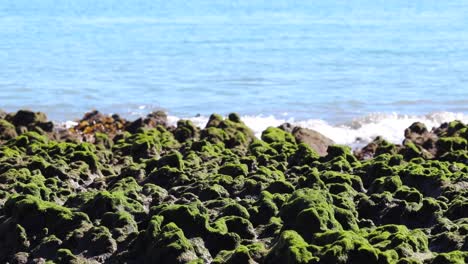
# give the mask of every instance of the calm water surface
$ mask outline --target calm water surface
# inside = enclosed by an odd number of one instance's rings
[[[460,0],[446,1],[425,0],[407,1],[364,0],[360,1],[219,1],[95,0],[2,0],[0,4],[0,108],[11,111],[23,108],[45,111],[54,120],[66,120],[80,117],[84,111],[96,108],[104,112],[131,115],[162,108],[177,116],[187,117],[199,114],[238,112],[245,115],[268,115],[293,117],[299,120],[322,119],[331,122],[340,122],[378,112],[395,112],[405,114],[423,114],[442,111],[468,113],[468,2]]]

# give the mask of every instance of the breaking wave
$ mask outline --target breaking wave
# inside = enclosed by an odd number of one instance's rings
[[[443,112],[437,112],[424,115],[406,115],[395,113],[376,113],[357,118],[344,123],[333,124],[321,119],[298,120],[291,118],[279,118],[272,115],[260,115],[256,116],[250,115],[246,115],[241,117],[244,122],[254,131],[257,137],[260,137],[263,130],[270,126],[278,126],[286,122],[290,123],[294,125],[315,130],[332,139],[335,143],[347,145],[354,147],[362,146],[371,141],[376,137],[380,136],[393,143],[400,144],[404,138],[404,130],[413,123],[418,121],[424,123],[429,130],[440,125],[445,122],[456,120],[460,120],[464,122],[468,122],[468,115],[463,113]],[[189,119],[195,124],[200,127],[205,127],[209,117],[205,116],[199,116],[185,119]],[[171,125],[175,125],[179,117],[169,115],[168,120]]]

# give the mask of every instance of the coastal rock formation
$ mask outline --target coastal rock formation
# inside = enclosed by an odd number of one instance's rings
[[[325,156],[327,154],[327,150],[328,146],[332,145],[335,143],[330,139],[316,131],[311,129],[294,126],[288,123],[280,125],[280,128],[292,134],[298,143],[304,143],[309,146],[314,150],[321,156]]]
[[[325,137],[311,130],[285,125],[267,128],[258,139],[236,113],[224,117],[213,113],[205,127],[199,128],[188,120],[180,120],[175,127],[169,127],[164,113],[156,112],[135,121],[128,121],[116,115],[110,116],[94,111],[85,115],[76,126],[64,131],[50,124],[44,114],[27,111],[0,115],[0,263],[318,263],[468,263],[468,125],[454,120],[430,131],[418,122],[406,129],[403,144],[393,144],[380,137],[354,153],[348,146],[335,145]]]

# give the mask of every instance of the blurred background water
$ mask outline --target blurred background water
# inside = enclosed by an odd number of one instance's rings
[[[245,116],[262,116],[300,121],[321,120],[330,124],[350,124],[351,120],[362,120],[377,115],[422,116],[447,114],[468,114],[468,2],[461,0],[446,1],[426,0],[405,1],[361,0],[339,1],[226,1],[204,0],[185,1],[133,0],[2,0],[0,4],[0,108],[9,111],[25,108],[46,112],[51,119],[61,121],[79,118],[84,112],[94,108],[106,113],[117,113],[130,117],[161,108],[178,117],[206,116],[214,112],[221,113],[238,112]]]

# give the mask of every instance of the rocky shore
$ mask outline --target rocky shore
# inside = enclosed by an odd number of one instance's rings
[[[468,125],[458,121],[442,124],[439,128],[428,129],[421,123],[415,123],[404,131],[405,139],[401,145],[392,144],[380,137],[361,149],[353,151],[348,147],[336,145],[325,136],[314,131],[286,124],[266,129],[258,139],[236,113],[225,117],[213,114],[204,128],[195,127],[190,120],[179,120],[176,126],[169,126],[164,112],[155,112],[134,121],[125,120],[117,115],[107,116],[96,111],[88,113],[72,128],[57,127],[42,113],[21,110],[15,113],[0,113],[0,263],[401,263],[468,263]]]

